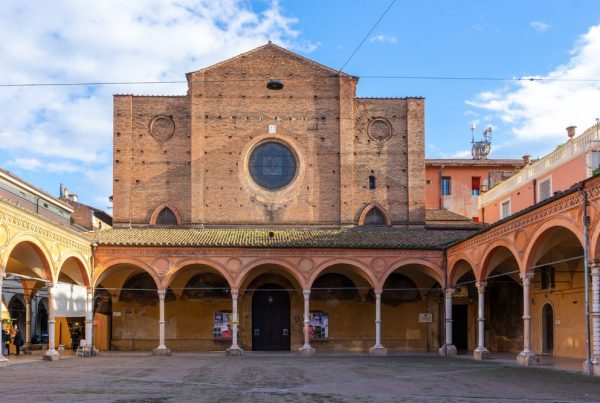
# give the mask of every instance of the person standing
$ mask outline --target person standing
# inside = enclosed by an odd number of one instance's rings
[[[10,350],[9,348],[10,344],[10,335],[6,332],[4,328],[2,328],[2,348],[4,355],[9,356]]]
[[[21,347],[23,346],[24,342],[21,332],[18,328],[16,331],[16,333],[13,342],[16,348],[16,355],[19,355]]]

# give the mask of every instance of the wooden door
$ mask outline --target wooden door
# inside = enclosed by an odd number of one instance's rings
[[[253,342],[252,349],[255,351],[290,351],[290,302],[288,292],[284,290],[281,286],[273,284],[268,284],[256,290],[253,297],[252,322],[252,338]]]

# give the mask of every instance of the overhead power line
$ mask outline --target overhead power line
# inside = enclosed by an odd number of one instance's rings
[[[341,72],[344,68],[350,61],[362,46],[367,39],[392,7],[394,4],[396,0],[392,0],[387,8],[382,14],[377,21],[371,28],[349,57],[345,62],[340,68],[337,73]]]
[[[382,79],[391,80],[395,79],[404,80],[439,80],[462,81],[512,81],[519,82],[523,81],[536,82],[600,82],[600,78],[589,78],[579,79],[557,78],[527,77],[514,77],[510,78],[504,77],[466,76],[417,76],[373,75],[365,75],[363,76],[354,76],[363,79]],[[185,80],[174,80],[172,81],[137,81],[77,82],[63,82],[53,83],[49,82],[45,83],[41,82],[37,83],[0,83],[0,87],[33,87],[88,86],[127,85],[151,85],[174,84],[183,84],[189,82]],[[202,80],[202,82],[252,81],[265,81],[264,78],[259,79],[239,78],[241,79],[229,78],[228,79],[210,80]],[[330,78],[337,77],[337,75],[332,75],[328,76],[310,76],[310,78]],[[296,76],[292,78],[308,78],[308,77]]]

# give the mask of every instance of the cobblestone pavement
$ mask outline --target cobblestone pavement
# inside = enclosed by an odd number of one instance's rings
[[[201,401],[218,402],[282,402],[291,401],[340,402],[397,402],[408,401],[425,402],[440,401],[473,402],[490,401],[497,402],[600,401],[600,378],[542,368],[522,368],[491,361],[484,362],[428,356],[406,355],[374,358],[362,355],[318,355],[306,358],[293,354],[274,354],[248,353],[241,357],[227,357],[220,353],[181,353],[168,357],[154,357],[149,355],[120,353],[88,358],[73,358],[50,362],[27,362],[0,369],[0,401],[20,402],[37,401],[96,401],[141,402]]]

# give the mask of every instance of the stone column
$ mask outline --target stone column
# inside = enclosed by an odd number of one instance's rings
[[[591,341],[592,349],[592,361],[593,373],[596,375],[600,375],[600,262],[594,262],[590,265],[591,271],[592,289],[591,323],[592,343]]]
[[[92,288],[88,288],[87,291],[86,306],[85,329],[85,339],[88,344],[90,344],[90,355],[95,354],[96,351],[93,345],[93,318],[94,314],[93,310],[94,302],[94,294]]]
[[[486,282],[477,282],[476,284],[478,291],[478,345],[474,352],[474,358],[478,360],[482,360],[489,357],[489,350],[485,346],[484,336],[485,328],[485,320],[484,316],[485,300],[485,288],[487,284]]]
[[[153,355],[166,356],[171,354],[171,351],[166,347],[165,342],[165,314],[164,316],[166,290],[161,289],[158,290],[159,300],[159,346],[153,350]]]
[[[48,349],[44,355],[44,360],[52,361],[57,360],[61,357],[55,348],[55,335],[56,337],[55,328],[55,288],[53,283],[47,283],[46,286],[48,290]]]
[[[1,271],[0,276],[0,325],[3,321],[1,320],[3,312],[2,293],[3,280],[5,275],[4,270],[6,270],[2,267],[0,267]],[[0,351],[0,367],[5,367],[9,365],[9,361],[7,357],[5,357]]]
[[[238,344],[238,325],[239,321],[238,308],[238,298],[239,292],[236,288],[231,290],[232,302],[232,343],[231,347],[227,349],[226,354],[233,356],[238,356],[243,354],[243,349],[240,348]]]
[[[22,351],[26,354],[31,354],[31,335],[32,331],[31,326],[32,317],[31,315],[32,303],[31,305],[32,299],[31,295],[24,295],[25,305],[26,322],[25,331],[25,343]]]
[[[387,355],[387,350],[381,343],[381,300],[382,290],[375,290],[376,302],[376,314],[375,327],[376,333],[375,344],[369,351],[370,355],[381,356]]]
[[[310,296],[311,290],[309,289],[307,290],[303,290],[304,302],[304,309],[303,316],[304,320],[303,323],[304,345],[299,349],[299,353],[303,355],[311,355],[315,353],[315,349],[311,347],[309,338],[310,334]]]
[[[457,353],[457,348],[453,345],[452,334],[453,329],[452,308],[452,297],[455,290],[454,288],[446,288],[445,291],[445,343],[439,350],[440,355],[445,356],[455,356]]]
[[[531,321],[530,306],[531,302],[530,293],[530,284],[533,277],[533,273],[521,273],[520,276],[522,280],[523,288],[523,337],[524,349],[517,357],[517,361],[519,365],[528,366],[536,364],[539,360],[530,349],[531,337]]]

